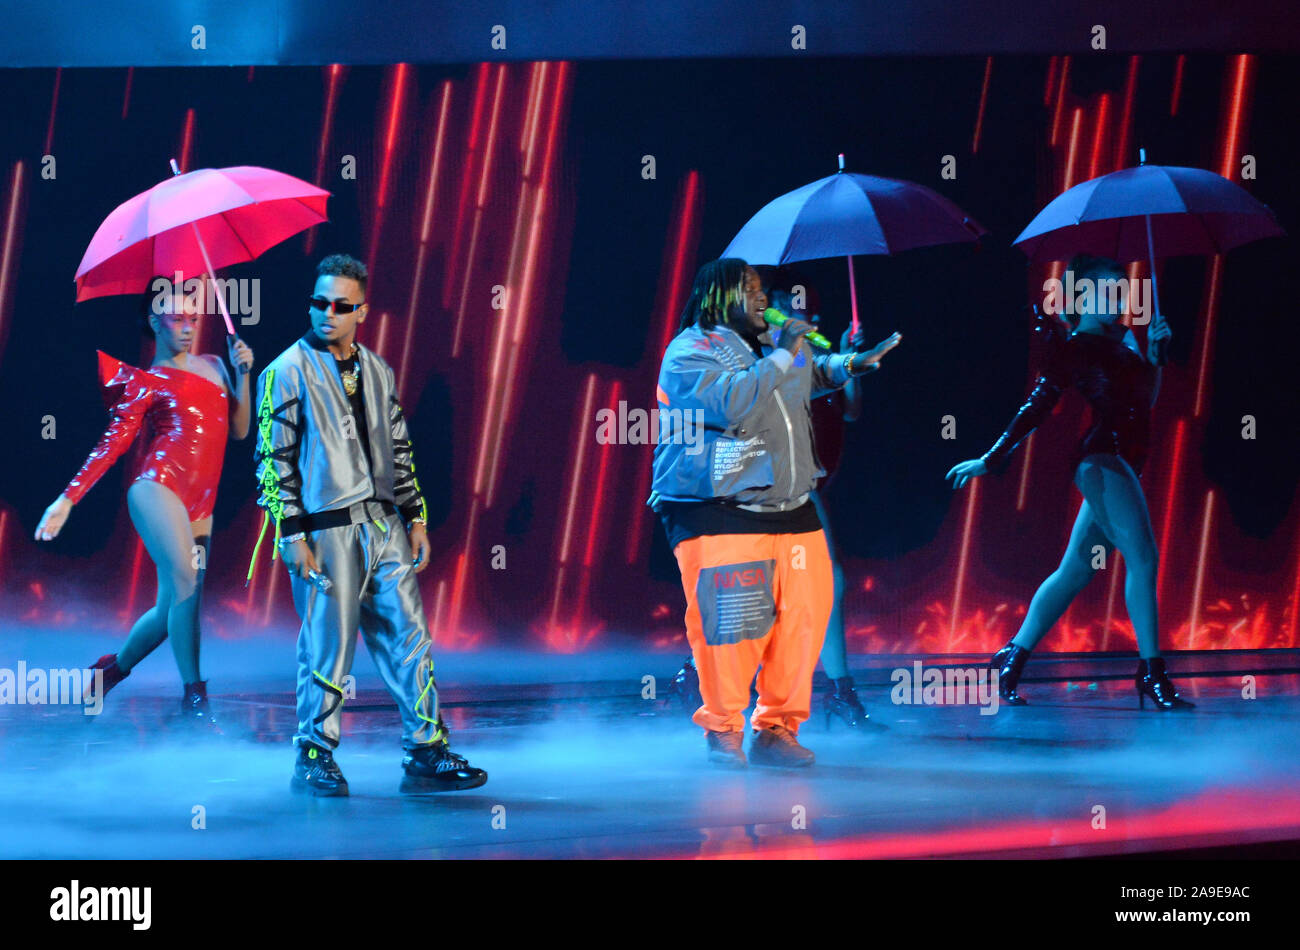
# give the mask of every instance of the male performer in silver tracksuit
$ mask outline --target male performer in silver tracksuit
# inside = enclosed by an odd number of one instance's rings
[[[322,260],[310,305],[311,330],[266,367],[258,381],[259,428],[256,455],[261,505],[276,522],[276,544],[290,573],[295,605],[302,620],[298,642],[296,761],[292,789],[320,796],[348,795],[348,785],[331,753],[339,743],[344,681],[352,665],[358,628],[401,715],[404,750],[402,792],[414,794],[480,787],[488,776],[449,749],[447,731],[440,717],[428,628],[415,575],[428,564],[430,549],[425,526],[426,509],[414,471],[412,448],[390,365],[375,353],[355,343],[356,327],[366,319],[366,268],[347,255],[333,255]]]

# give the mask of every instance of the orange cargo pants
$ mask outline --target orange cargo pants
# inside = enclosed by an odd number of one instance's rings
[[[757,671],[758,701],[750,722],[756,730],[779,724],[795,733],[809,716],[813,673],[823,642],[833,600],[832,564],[823,531],[794,534],[742,534],[697,536],[675,546],[687,603],[685,618],[688,638],[699,677],[703,704],[692,719],[707,731],[743,731],[751,684]]]

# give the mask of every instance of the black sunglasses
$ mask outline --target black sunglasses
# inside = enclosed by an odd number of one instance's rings
[[[341,315],[349,314],[365,305],[364,303],[360,304],[352,304],[345,301],[332,301],[320,296],[314,296],[309,299],[309,304],[313,309],[327,312],[332,306],[335,313]]]

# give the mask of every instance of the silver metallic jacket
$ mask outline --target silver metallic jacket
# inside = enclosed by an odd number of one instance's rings
[[[696,325],[678,333],[666,350],[658,379],[659,437],[654,453],[651,506],[661,501],[702,501],[719,497],[766,510],[780,510],[800,506],[825,472],[818,463],[813,446],[810,399],[816,394],[840,388],[848,381],[844,355],[817,355],[805,340],[794,358],[785,349],[774,349],[767,333],[759,337],[764,355],[760,359],[736,332],[721,325],[707,332]]]
[[[426,517],[427,510],[416,478],[407,424],[397,398],[394,371],[381,357],[359,344],[357,350],[370,452],[367,462],[335,358],[326,348],[317,349],[301,338],[267,366],[258,379],[258,429],[255,453],[256,475],[262,491],[257,502],[275,519],[278,538],[282,520],[343,508],[372,499],[393,503],[406,517]]]

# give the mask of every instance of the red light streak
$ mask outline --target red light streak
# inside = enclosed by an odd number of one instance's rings
[[[1101,169],[1101,159],[1102,145],[1105,137],[1106,125],[1109,111],[1110,97],[1108,93],[1102,93],[1099,97],[1092,153],[1089,168],[1089,179],[1097,177]]]
[[[1042,104],[1045,106],[1051,105],[1053,93],[1057,79],[1057,74],[1059,66],[1059,57],[1054,55],[1050,57],[1048,69],[1044,85],[1044,90]]]
[[[407,373],[418,304],[422,287],[436,201],[438,180],[441,174],[447,126],[452,93],[452,83],[448,81],[441,84],[440,101],[432,161],[430,167],[420,234],[420,240],[407,313],[400,368],[399,385],[409,393]]]
[[[1055,147],[1058,138],[1061,118],[1064,107],[1071,60],[1069,55],[1062,57],[1062,62],[1051,131],[1050,144]]]
[[[409,64],[401,63],[394,68],[391,97],[378,192],[377,204],[379,208],[386,207],[391,177],[392,158],[396,143],[402,108],[405,98],[407,73],[409,69]]]
[[[124,121],[127,118],[131,93],[132,89],[134,67],[128,67],[126,72],[121,117]]]
[[[952,644],[957,638],[961,604],[968,564],[970,543],[972,535],[978,496],[979,480],[973,479],[967,483],[968,493],[959,557],[953,596],[948,650],[951,651]]]
[[[195,110],[191,108],[186,110],[185,121],[182,136],[182,141],[180,150],[181,156],[179,163],[179,167],[182,173],[190,172],[190,165],[195,123]]]
[[[504,428],[509,402],[504,387],[510,386],[510,373],[503,374],[504,366],[511,358],[515,342],[510,331],[511,322],[519,322],[524,311],[524,288],[519,286],[521,247],[524,243],[525,223],[530,216],[537,225],[538,212],[530,213],[530,183],[526,177],[520,183],[520,193],[515,208],[515,224],[512,231],[506,275],[504,307],[495,313],[491,327],[490,368],[487,377],[491,381],[487,391],[487,399],[480,419],[477,459],[474,469],[474,492],[487,495],[487,504],[491,505],[491,479]],[[529,82],[529,89],[534,97],[541,97],[545,79],[542,68],[534,63],[532,71],[542,82]],[[525,126],[528,121],[526,114],[533,111],[533,102],[525,107]]]
[[[1030,433],[1025,441],[1021,464],[1021,470],[1017,495],[1016,511],[1023,511],[1027,500],[1027,492],[1034,440],[1034,433]]]
[[[1177,55],[1172,86],[1170,105],[1170,117],[1177,116],[1181,96],[1186,60],[1186,54]]]
[[[1204,406],[1210,355],[1218,307],[1220,278],[1222,259],[1221,255],[1215,255],[1212,259],[1209,287],[1207,294],[1203,323],[1202,342],[1199,364],[1194,412],[1194,417],[1200,417]]]
[[[450,277],[460,265],[464,225],[469,203],[472,178],[471,172],[476,161],[482,158],[478,145],[478,134],[486,101],[487,74],[490,67],[486,63],[480,64],[475,74],[474,83],[475,90],[470,129],[467,140],[465,160],[462,164],[461,182],[451,249],[446,262],[447,274],[443,282],[442,305],[445,310],[450,307],[454,286]]]
[[[1214,498],[1213,489],[1206,492],[1195,579],[1193,589],[1186,648],[1193,650],[1200,619],[1204,577],[1212,517]]]
[[[1007,855],[1014,852],[1031,852],[1040,857],[1049,854],[1062,857],[1098,853],[1096,831],[1086,822],[1072,822],[1068,817],[1013,821],[993,826],[959,827],[909,833],[862,834],[839,840],[818,841],[808,836],[778,835],[773,842],[753,844],[748,835],[734,839],[735,847],[713,852],[704,848],[671,857],[780,860],[785,859],[852,860],[951,857],[966,855]],[[1215,789],[1159,810],[1109,817],[1106,852],[1156,850],[1162,842],[1166,847],[1221,843],[1218,836],[1231,835],[1238,839],[1246,832],[1268,832],[1270,837],[1291,837],[1297,827],[1295,800],[1289,789],[1269,789],[1242,793]]]
[[[499,65],[497,69],[496,86],[484,154],[467,256],[463,266],[464,274],[453,337],[452,358],[459,357],[464,317],[468,303],[476,249],[486,201],[487,190],[493,164],[494,152],[498,130],[498,122],[503,96],[506,73],[506,65]]]
[[[1076,107],[1073,111],[1063,190],[1068,190],[1075,183],[1074,178],[1079,132],[1082,119],[1082,109]]]
[[[1239,159],[1238,152],[1242,135],[1244,108],[1248,86],[1253,71],[1254,57],[1247,54],[1236,56],[1230,100],[1230,106],[1226,125],[1227,133],[1225,138],[1219,173],[1230,180],[1238,180],[1237,170]]]
[[[1103,653],[1108,650],[1115,600],[1121,574],[1122,556],[1117,549],[1111,552],[1110,575],[1108,587],[1105,616],[1102,632],[1100,649]]]
[[[56,68],[51,98],[51,103],[43,154],[51,154],[57,107],[61,84],[62,67]]]
[[[594,492],[588,511],[590,517],[587,544],[583,559],[584,567],[591,568],[595,562],[599,523],[599,515],[602,510],[610,459],[617,442],[611,442],[597,449],[600,459]],[[616,380],[612,382],[606,406],[617,415],[621,391],[621,382]],[[585,604],[585,597],[581,597],[578,604]]]
[[[518,304],[513,307],[513,334],[510,341],[500,417],[488,471],[487,494],[490,504],[495,496],[500,450],[507,424],[513,415],[515,388],[519,374],[516,367],[525,328],[531,313],[542,228],[546,217],[551,176],[556,165],[561,109],[568,85],[567,80],[570,64],[561,61],[556,69],[555,90],[552,97],[545,151],[541,168],[541,181],[534,199],[533,210],[529,215],[530,229],[524,261]],[[543,84],[539,82],[539,102],[542,95]]]
[[[1298,544],[1295,576],[1290,607],[1290,623],[1288,640],[1286,646],[1297,647],[1297,632],[1300,627],[1300,592],[1300,546]]]
[[[991,74],[993,63],[993,56],[987,56],[985,66],[975,128],[972,143],[972,153],[978,152],[986,106]]]
[[[535,224],[539,215],[535,212],[530,215],[530,183],[526,177],[520,182],[520,193],[517,201],[506,275],[504,308],[495,312],[492,321],[492,341],[490,353],[489,387],[479,426],[480,437],[475,469],[474,492],[488,495],[491,506],[491,492],[488,486],[490,471],[502,436],[505,412],[499,405],[507,402],[502,384],[509,385],[509,374],[502,376],[504,364],[509,358],[508,350],[513,349],[510,322],[519,320],[523,307],[523,288],[519,286],[519,276],[521,252],[527,222],[530,216]],[[530,82],[531,100],[527,103],[525,125],[543,94],[544,80],[544,64],[534,64],[531,69],[535,76],[541,74],[542,82]]]
[[[1128,167],[1131,163],[1129,153],[1129,140],[1135,99],[1138,71],[1141,57],[1136,55],[1129,58],[1125,83],[1124,102],[1119,129],[1114,167],[1119,168]]]
[[[332,64],[326,69],[327,81],[326,101],[323,111],[316,166],[313,180],[317,187],[323,187],[326,164],[337,104],[339,89],[344,73],[343,67],[338,64]],[[311,255],[315,245],[316,228],[311,228],[306,231],[304,253]]]
[[[658,348],[651,353],[652,384],[656,381],[662,356],[675,333],[689,287],[687,262],[694,259],[698,249],[701,194],[698,170],[691,169],[679,189],[674,212],[675,228],[665,248],[660,271],[662,281],[656,296],[661,330],[658,341]],[[638,507],[631,520],[629,540],[626,550],[627,563],[631,564],[640,556],[646,524],[652,523],[650,512],[641,506],[648,496],[654,447],[651,443],[635,454],[638,463],[635,502]],[[652,405],[657,406],[657,402],[650,400]]]
[[[1160,541],[1157,586],[1158,602],[1163,602],[1164,580],[1170,540],[1176,517],[1176,502],[1182,455],[1186,432],[1186,421],[1180,418],[1175,425],[1174,445],[1169,473],[1164,507]]]
[[[11,306],[13,276],[18,256],[19,238],[18,223],[24,195],[24,165],[22,160],[14,163],[8,194],[8,206],[6,210],[3,249],[0,253],[0,353],[7,339],[7,319]]]
[[[583,483],[588,441],[591,436],[589,421],[594,419],[593,411],[596,377],[594,373],[588,373],[582,408],[574,428],[575,436],[566,513],[558,556],[549,628],[554,631],[558,625],[559,608],[562,595],[565,569],[568,562],[580,489]]]

